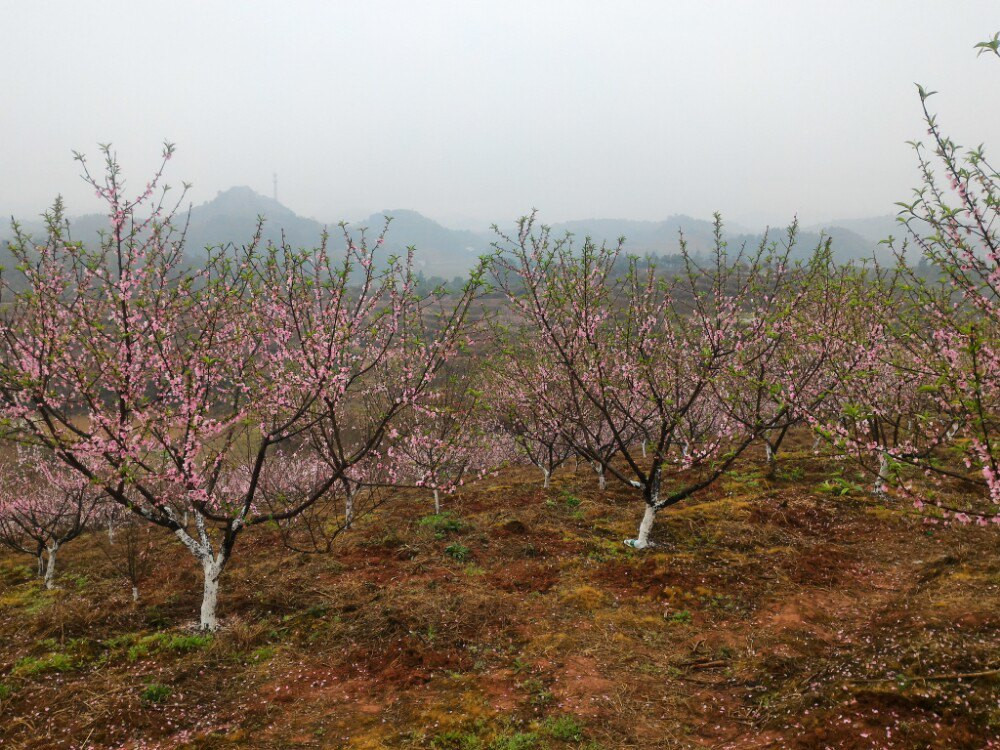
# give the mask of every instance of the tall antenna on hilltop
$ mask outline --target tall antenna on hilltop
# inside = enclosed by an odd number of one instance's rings
[[[276,171],[273,175],[273,198],[275,202],[278,202],[278,188],[277,186],[278,184]]]

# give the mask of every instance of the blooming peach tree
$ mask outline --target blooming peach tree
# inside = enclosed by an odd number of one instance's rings
[[[724,374],[741,378],[748,366],[773,351],[772,339],[786,308],[773,306],[766,293],[770,274],[782,271],[783,253],[765,242],[755,251],[738,250],[730,253],[722,236],[721,220],[717,220],[715,245],[707,261],[697,262],[681,238],[682,270],[676,277],[659,272],[655,263],[640,264],[637,258],[623,256],[622,244],[597,246],[589,240],[575,248],[570,237],[555,238],[531,216],[520,220],[516,235],[501,235],[493,262],[494,284],[505,292],[514,318],[551,364],[555,380],[566,381],[573,397],[557,402],[537,385],[533,393],[539,406],[572,425],[573,450],[594,461],[592,438],[600,431],[611,436],[616,457],[601,464],[609,475],[638,491],[646,505],[638,536],[626,543],[637,548],[646,548],[657,512],[696,494],[716,481],[781,412],[761,423],[748,424],[732,417],[732,410],[719,401],[734,391],[718,387]]]
[[[284,244],[262,244],[260,228],[247,246],[209,249],[205,263],[194,266],[184,254],[184,232],[162,182],[163,169],[174,148],[168,144],[155,177],[136,194],[129,194],[114,154],[106,147],[104,176],[94,177],[81,156],[85,178],[108,207],[109,227],[94,244],[71,239],[58,202],[47,218],[47,234],[38,243],[19,230],[11,247],[18,266],[3,277],[4,310],[0,330],[0,401],[6,422],[122,506],[174,534],[199,562],[205,575],[200,627],[216,629],[219,580],[242,533],[258,524],[287,524],[319,503],[378,448],[395,421],[422,402],[437,374],[455,351],[479,280],[475,274],[459,295],[416,295],[411,258],[382,257],[382,238],[354,237],[344,227],[346,250],[333,253],[324,234],[318,248],[299,250]],[[267,475],[308,446],[315,452],[314,473],[303,475],[293,491],[264,495]]]
[[[48,590],[54,588],[57,554],[62,546],[80,536],[87,528],[101,498],[101,492],[84,478],[68,469],[41,450],[21,449],[0,467],[0,545],[37,557],[38,572]]]

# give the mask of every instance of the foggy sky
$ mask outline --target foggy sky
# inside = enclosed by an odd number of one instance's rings
[[[96,162],[96,142],[114,142],[134,189],[144,184],[165,137],[179,146],[167,179],[193,182],[196,204],[233,185],[246,185],[270,195],[272,171],[278,174],[280,200],[298,213],[331,223],[385,209],[412,208],[452,226],[486,227],[538,208],[546,221],[596,217],[659,219],[678,212],[707,218],[715,209],[742,223],[784,222],[797,212],[805,223],[890,213],[918,181],[913,155],[904,141],[924,135],[914,81],[941,92],[931,100],[947,132],[961,143],[1000,146],[1000,59],[976,56],[971,47],[1000,28],[1000,2],[911,0],[726,2],[446,1],[280,2],[2,1],[3,62],[0,66],[0,212],[31,218],[62,192],[72,215],[98,208],[69,152],[83,150]]]

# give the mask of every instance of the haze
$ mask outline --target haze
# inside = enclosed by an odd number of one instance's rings
[[[1000,7],[994,2],[468,2],[70,2],[6,3],[0,129],[0,212],[34,217],[62,192],[73,215],[98,209],[69,154],[73,148],[97,158],[96,142],[114,142],[134,187],[144,184],[164,137],[179,145],[168,181],[193,181],[195,204],[233,185],[247,185],[270,196],[275,172],[280,200],[298,213],[329,223],[387,208],[410,208],[455,227],[483,228],[538,208],[548,222],[593,217],[659,219],[678,212],[705,218],[716,210],[746,225],[785,221],[797,213],[805,223],[892,213],[918,181],[912,152],[904,141],[924,135],[914,81],[941,92],[931,100],[948,132],[964,144],[1000,144],[1000,103],[995,96],[1000,64],[971,49],[1000,26]]]

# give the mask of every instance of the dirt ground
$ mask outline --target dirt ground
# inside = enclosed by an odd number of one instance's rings
[[[242,538],[221,585],[222,632],[204,637],[191,631],[199,600],[199,570],[186,551],[168,537],[159,544],[157,570],[136,607],[93,540],[79,539],[60,552],[60,590],[43,592],[26,557],[0,552],[0,748],[429,748],[435,750],[527,750],[531,748],[1000,748],[1000,647],[1000,556],[995,529],[930,525],[901,500],[876,501],[862,489],[848,465],[792,453],[772,481],[748,460],[697,499],[660,514],[651,551],[633,552],[621,543],[635,532],[642,505],[627,488],[599,492],[592,471],[564,469],[544,491],[537,472],[510,469],[445,500],[446,514],[433,517],[430,499],[410,492],[343,535],[329,556],[287,552],[275,534],[256,530]]]

